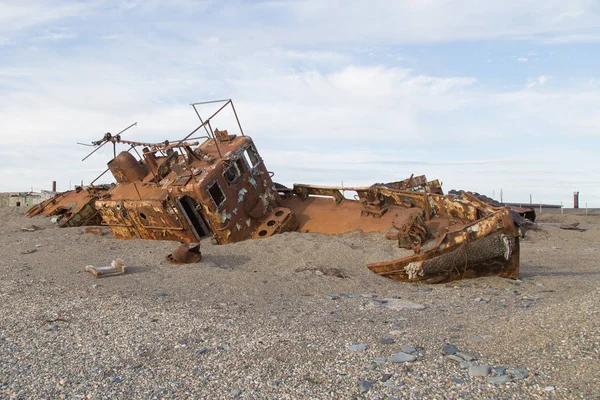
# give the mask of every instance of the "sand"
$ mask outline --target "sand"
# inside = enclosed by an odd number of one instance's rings
[[[402,283],[383,278],[369,271],[364,264],[409,255],[379,234],[353,233],[339,236],[287,233],[270,238],[220,246],[202,241],[203,260],[197,264],[173,266],[164,259],[178,244],[173,242],[124,240],[82,233],[83,228],[56,228],[46,217],[25,218],[23,209],[0,209],[0,398],[240,398],[244,399],[459,398],[600,398],[600,216],[540,215],[542,231],[530,232],[522,244],[520,281],[493,277],[459,281],[438,285]],[[447,342],[476,357],[476,364],[528,369],[527,379],[500,385],[488,383],[485,377],[470,377],[467,370],[442,355],[441,348]],[[119,257],[125,261],[128,274],[99,279],[84,271],[86,265],[106,266]],[[373,364],[374,359],[392,356],[403,346],[418,347],[416,362]],[[563,231],[558,225],[578,221],[587,232]],[[339,268],[346,278],[318,274],[318,268]],[[366,343],[367,350],[349,351],[346,346]],[[20,230],[31,223],[41,228],[33,233]],[[395,343],[381,344],[383,338],[392,338]]]

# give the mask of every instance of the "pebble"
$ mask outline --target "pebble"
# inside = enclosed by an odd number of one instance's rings
[[[497,375],[505,375],[506,373],[506,369],[507,368],[499,366],[501,367],[494,367],[493,370],[494,374]]]
[[[546,386],[545,388],[544,386],[544,390],[549,392],[550,391],[554,391],[555,389],[555,387],[553,386]]]
[[[434,288],[426,287],[422,287],[417,289],[418,291],[422,291],[426,292],[434,290],[432,289]]]
[[[463,361],[461,362],[460,363],[460,368],[465,369],[466,369],[472,366],[473,364],[471,362],[467,361]]]
[[[59,326],[56,324],[47,324],[46,326],[46,330],[49,331],[55,331],[59,329]]]
[[[473,361],[477,359],[476,357],[469,354],[460,352],[456,352],[456,355],[466,361]]]
[[[475,302],[486,303],[488,303],[490,300],[486,298],[481,298],[477,297],[479,298],[475,298]]]
[[[460,385],[464,383],[464,381],[463,380],[456,378],[452,377],[454,378],[450,378],[450,381],[453,383],[451,384]]]
[[[418,303],[400,299],[389,298],[383,300],[388,302],[382,305],[389,309],[398,311],[403,310],[410,309],[417,310],[421,310],[427,308],[423,305]]]
[[[442,349],[442,353],[446,355],[449,355],[454,354],[458,351],[457,347],[451,344],[447,343],[443,345]]]
[[[512,378],[512,379],[516,381],[525,379],[529,376],[529,372],[527,369],[521,368],[510,368],[506,371]]]
[[[382,382],[387,382],[392,376],[392,374],[387,373],[383,373],[385,374],[382,374],[382,376],[380,380]]]
[[[380,339],[380,343],[385,344],[391,344],[395,343],[395,339],[387,337],[385,337]]]
[[[417,352],[418,350],[417,348],[410,346],[401,346],[402,353],[403,352],[409,354],[411,354]]]
[[[387,359],[388,362],[397,363],[407,362],[411,362],[416,360],[416,356],[415,356],[411,354],[407,354],[403,352],[400,352],[395,354]]]
[[[446,359],[448,359],[454,361],[458,363],[464,362],[464,360],[460,357],[454,354],[448,354],[450,355],[446,355]]]
[[[497,385],[512,382],[512,380],[510,376],[506,375],[498,375],[500,376],[496,376],[488,378],[487,381],[489,383]]]
[[[361,393],[365,393],[369,391],[372,387],[372,383],[371,383],[363,378],[364,379],[361,379],[359,386],[360,387],[360,391]]]
[[[491,368],[487,365],[474,365],[470,367],[469,368],[468,372],[470,376],[477,377],[484,377],[489,375],[491,371]]]
[[[388,359],[386,358],[376,358],[372,361],[377,364],[382,364],[388,361]]]
[[[365,344],[356,344],[354,345],[350,345],[346,347],[347,349],[348,350],[353,352],[366,350],[369,347]]]
[[[375,294],[361,294],[361,297],[364,298],[374,298],[378,296]]]
[[[336,295],[328,294],[327,293],[323,295],[326,299],[331,300],[338,300],[339,298],[340,297]]]
[[[367,365],[366,369],[369,370],[375,370],[377,367],[378,363],[374,361]],[[385,362],[385,358],[384,361],[378,364],[384,363]]]
[[[388,380],[389,381],[384,382],[383,385],[384,386],[390,389],[395,390],[400,390],[401,388],[401,386],[397,386],[392,383],[392,382]]]
[[[236,398],[240,396],[241,392],[241,390],[237,389],[230,391],[230,397],[232,398]]]

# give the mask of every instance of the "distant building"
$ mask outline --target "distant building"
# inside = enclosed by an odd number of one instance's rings
[[[43,190],[40,192],[8,192],[0,193],[0,208],[11,207],[29,207],[40,203],[54,196],[57,192]]]

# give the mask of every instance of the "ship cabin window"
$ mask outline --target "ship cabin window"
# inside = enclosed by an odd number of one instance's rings
[[[210,196],[214,202],[218,209],[221,205],[222,205],[225,200],[225,195],[220,186],[217,180],[212,184],[208,187],[208,191]]]
[[[223,174],[223,176],[225,179],[228,185],[230,186],[238,180],[241,175],[241,172],[238,165],[238,164],[237,160],[236,162],[230,164],[225,170]]]
[[[251,144],[243,153],[245,159],[251,169],[255,167],[259,164],[260,160],[258,154],[255,149]]]

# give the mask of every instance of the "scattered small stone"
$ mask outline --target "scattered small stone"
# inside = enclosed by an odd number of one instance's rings
[[[391,344],[395,343],[395,339],[387,337],[385,337],[380,339],[380,343],[385,344]]]
[[[330,294],[325,294],[323,295],[326,299],[331,300],[338,300],[339,298],[339,296]]]
[[[468,372],[470,376],[477,377],[483,377],[488,376],[491,372],[491,368],[487,365],[474,365],[470,367],[469,368]]]
[[[405,300],[389,298],[383,300],[387,301],[384,306],[389,309],[398,311],[408,309],[421,310],[426,308],[424,305]]]
[[[346,347],[347,349],[348,350],[354,352],[366,350],[368,346],[365,344],[356,344],[354,345],[350,345]]]
[[[204,347],[200,349],[196,352],[200,355],[202,355],[208,353],[209,349],[205,347]]]
[[[49,331],[56,331],[60,328],[59,327],[57,324],[47,324],[46,326],[46,330]]]
[[[24,255],[29,254],[31,254],[37,252],[37,249],[31,249],[29,250],[25,250],[20,252],[20,254]]]
[[[550,391],[554,391],[555,389],[555,387],[553,386],[547,386],[543,388],[545,389],[543,390],[550,392]]]
[[[443,345],[442,349],[442,353],[446,355],[456,354],[457,350],[458,351],[457,347],[451,344],[447,343]]]
[[[483,341],[494,337],[490,334],[484,334],[486,335],[482,335],[478,336],[468,339],[469,342],[472,342]]]
[[[426,292],[431,291],[434,289],[430,287],[422,287],[417,289],[418,291],[422,291]]]
[[[450,378],[451,383],[455,385],[460,385],[464,383],[464,381],[460,379],[452,377],[453,378]]]
[[[407,354],[403,352],[400,352],[395,354],[387,359],[388,362],[396,363],[411,362],[416,360],[416,356],[415,356],[411,354]]]
[[[390,389],[395,390],[400,390],[401,388],[401,386],[397,386],[392,383],[392,382],[388,380],[389,381],[384,382],[383,385],[384,386]]]
[[[372,387],[372,383],[371,383],[363,378],[363,380],[362,378],[359,385],[360,391],[361,393],[365,393],[369,391]]]
[[[506,373],[506,368],[501,366],[499,367],[494,367],[493,370],[494,374],[497,375],[505,375]]]
[[[373,361],[368,365],[367,365],[366,369],[369,370],[375,370],[377,367],[378,363],[377,362]],[[380,363],[379,364],[380,364],[384,362],[386,361],[384,361]]]
[[[31,232],[36,231],[42,229],[35,225],[30,225],[28,226],[22,227],[22,230],[25,231]]]
[[[448,359],[456,362],[459,363],[465,361],[462,358],[454,354],[448,354],[450,355],[446,355],[446,359]]]
[[[382,374],[382,376],[380,380],[382,382],[387,382],[392,376],[392,374],[387,373],[383,373],[385,374]]]
[[[527,369],[521,368],[511,368],[506,371],[512,378],[512,379],[516,381],[525,379],[529,376],[529,372]]]
[[[168,295],[167,293],[163,292],[155,292],[154,295],[156,297],[167,297]]]
[[[496,385],[498,385],[507,383],[512,382],[512,380],[510,376],[506,375],[501,375],[497,376],[491,377],[487,379],[487,382]]]
[[[373,304],[378,305],[383,305],[387,303],[388,303],[388,301],[384,299],[374,299],[376,300],[372,300]]]
[[[475,302],[486,303],[487,303],[491,300],[486,298],[481,298],[477,297],[479,298],[475,298]]]
[[[476,360],[476,357],[469,354],[460,352],[456,352],[456,355],[466,361],[472,361]]]
[[[241,390],[237,389],[235,389],[230,392],[230,397],[232,398],[236,398],[240,396],[241,392]]]
[[[461,362],[460,363],[460,368],[465,369],[466,369],[472,366],[473,365],[472,362],[467,361],[463,361]]]
[[[374,298],[378,296],[375,294],[361,294],[361,297],[364,298]]]
[[[403,352],[408,354],[412,354],[418,351],[418,349],[414,347],[410,346],[401,346],[402,353]]]
[[[382,364],[388,361],[388,360],[389,359],[385,358],[379,357],[381,358],[376,358],[372,361],[377,364]]]

